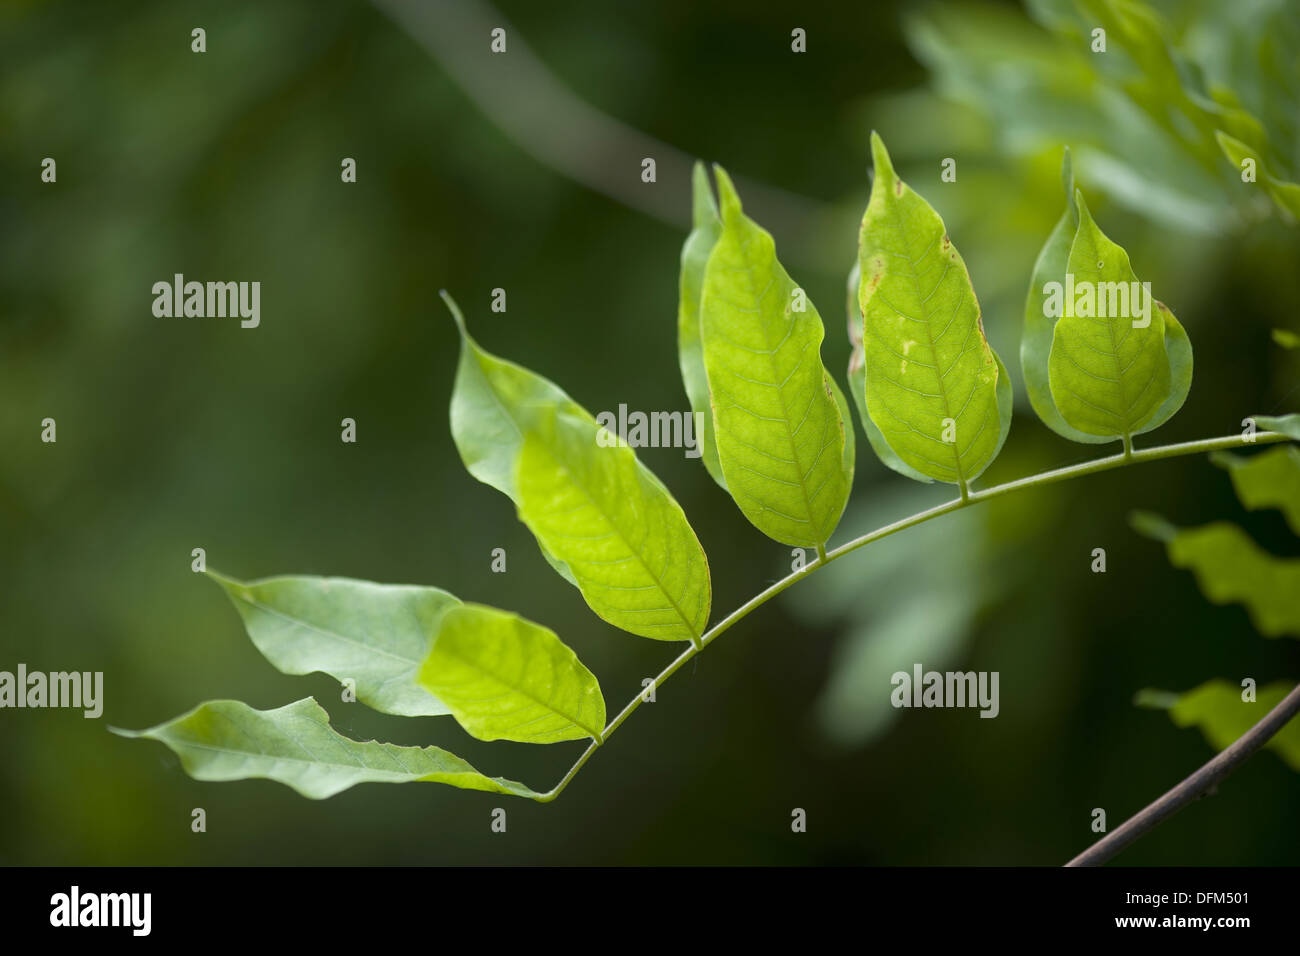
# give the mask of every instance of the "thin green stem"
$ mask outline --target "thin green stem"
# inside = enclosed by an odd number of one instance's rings
[[[1135,464],[1256,444],[1269,444],[1291,440],[1288,435],[1274,432],[1258,432],[1252,438],[1239,434],[1136,450],[1126,436],[1124,452],[1077,465],[1059,468],[973,492],[962,484],[961,496],[876,529],[851,540],[829,551],[818,545],[818,560],[777,581],[726,616],[706,632],[697,643],[693,642],[655,678],[653,688],[657,689],[688,661],[737,623],[761,606],[810,574],[843,556],[881,539],[941,516],[987,500],[1020,491]],[[554,789],[533,799],[548,803],[560,794],[601,744],[593,741]],[[604,742],[644,701],[647,688],[633,698],[607,726],[602,736]]]

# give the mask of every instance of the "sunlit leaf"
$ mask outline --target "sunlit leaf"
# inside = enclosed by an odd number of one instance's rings
[[[1168,710],[1171,719],[1179,727],[1198,727],[1213,749],[1222,751],[1239,739],[1282,701],[1295,685],[1281,680],[1259,687],[1254,701],[1243,701],[1241,688],[1222,680],[1212,680],[1182,694],[1148,689],[1139,692],[1135,701],[1138,706]],[[1265,744],[1265,748],[1273,750],[1294,770],[1300,771],[1300,716],[1289,721]]]
[[[888,444],[868,414],[865,393],[865,359],[862,339],[864,323],[858,297],[860,282],[860,264],[855,263],[848,277],[847,308],[849,335],[852,348],[847,374],[847,380],[860,423],[867,437],[870,446],[881,462],[891,469],[914,480],[925,483],[932,483],[933,479],[903,462]]]
[[[598,425],[589,417],[545,409],[534,417],[521,452],[519,467],[519,515],[545,548],[572,568],[586,602],[599,617],[633,634],[661,640],[691,640],[703,635],[710,608],[709,573],[704,553],[679,506],[655,476],[641,465],[630,448],[597,446]]]
[[[865,395],[868,415],[899,460],[930,478],[963,485],[977,477],[999,453],[1010,426],[1011,396],[1009,376],[985,338],[979,307],[964,262],[952,244],[937,213],[898,178],[879,135],[871,136],[875,171],[871,195],[860,233],[860,303],[864,318]]]
[[[1063,313],[1056,322],[1049,360],[1049,381],[1053,401],[1066,423],[1081,432],[1109,439],[1132,438],[1172,414],[1171,397],[1180,405],[1190,378],[1190,349],[1176,372],[1165,343],[1167,322],[1174,322],[1168,309],[1145,294],[1132,270],[1126,251],[1103,234],[1091,217],[1080,191],[1075,191],[1079,221],[1066,270],[1074,282],[1064,284],[1057,299]]]
[[[744,515],[771,539],[795,546],[821,546],[827,541],[842,515],[851,487],[852,471],[845,461],[846,429],[819,352],[825,331],[816,308],[776,259],[773,237],[743,214],[739,198],[727,174],[716,169],[723,229],[707,263],[701,303],[701,339],[714,416],[720,462],[728,488]]]
[[[303,576],[270,578],[246,583],[209,571],[207,575],[221,586],[235,605],[255,646],[279,671],[297,676],[319,671],[340,680],[354,680],[357,699],[381,712],[406,716],[449,714],[449,708],[416,681],[417,673],[448,610],[461,604],[457,598],[438,588],[384,585],[350,579]]]
[[[1292,530],[1300,536],[1300,449],[1293,445],[1284,445],[1247,457],[1220,452],[1211,456],[1213,461],[1229,471],[1238,499],[1250,510],[1273,508],[1281,510]]]
[[[1133,514],[1132,523],[1136,530],[1165,543],[1170,561],[1176,567],[1192,571],[1203,594],[1214,604],[1240,603],[1245,606],[1255,627],[1266,637],[1290,636],[1300,638],[1300,559],[1278,558],[1264,551],[1239,527],[1227,522],[1216,522],[1195,528],[1179,529],[1156,515],[1141,512]]]
[[[463,604],[446,612],[438,636],[419,673],[420,684],[445,703],[459,723],[473,736],[485,740],[503,739],[532,743],[546,743],[590,737],[600,739],[605,724],[605,704],[596,678],[552,631],[509,612],[474,604]]]
[[[1026,300],[1025,317],[1020,350],[1021,364],[1027,393],[1032,407],[1042,421],[1058,434],[1070,440],[1085,443],[1100,443],[1112,440],[1107,437],[1091,435],[1070,427],[1057,409],[1051,393],[1049,378],[1049,359],[1057,316],[1048,314],[1046,290],[1050,282],[1063,283],[1067,269],[1070,251],[1078,224],[1077,208],[1074,204],[1074,179],[1070,151],[1066,148],[1062,163],[1062,176],[1067,206],[1042,249],[1035,264]]]
[[[679,287],[678,332],[679,363],[686,391],[693,411],[699,413],[704,427],[698,438],[701,457],[708,472],[721,487],[727,487],[718,454],[712,408],[700,334],[700,304],[705,268],[722,228],[704,164],[697,161],[693,171],[693,228],[682,248]]]
[[[459,757],[437,747],[411,747],[373,741],[359,742],[341,735],[330,726],[328,715],[313,698],[306,698],[277,709],[258,711],[237,700],[212,700],[175,719],[144,731],[112,729],[123,737],[156,739],[178,754],[187,774],[202,781],[227,781],[258,778],[281,782],[308,798],[323,799],[363,782],[403,783],[417,781],[445,783],[460,788],[529,797],[538,795],[521,783],[483,775]]]
[[[696,640],[706,627],[712,598],[706,557],[680,506],[659,480],[639,462],[634,452],[553,384],[530,371],[487,353],[470,337],[458,312],[453,308],[463,343],[451,409],[452,436],[470,473],[508,495],[550,561],[578,587],[590,607],[605,620],[631,633],[660,640]]]
[[[1300,335],[1290,330],[1278,328],[1271,329],[1271,337],[1275,344],[1287,349],[1295,349],[1300,348]]]

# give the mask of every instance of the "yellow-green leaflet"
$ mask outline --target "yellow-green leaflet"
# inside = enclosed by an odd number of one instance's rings
[[[1190,345],[1176,370],[1166,345],[1166,328],[1182,333],[1168,308],[1153,299],[1148,289],[1137,281],[1125,250],[1104,235],[1091,217],[1081,192],[1076,190],[1075,201],[1079,219],[1058,301],[1061,313],[1055,325],[1049,360],[1049,381],[1053,401],[1065,423],[1083,434],[1124,440],[1158,425],[1180,406],[1191,377]]]
[[[528,797],[538,796],[529,787],[513,781],[485,776],[459,757],[437,747],[401,746],[373,741],[358,742],[340,734],[330,726],[328,715],[312,697],[279,708],[261,711],[233,699],[209,701],[171,721],[140,732],[110,728],[120,736],[158,740],[175,752],[189,776],[202,781],[227,781],[257,778],[274,780],[311,799],[324,799],[362,782],[438,782],[461,788]]]
[[[692,181],[693,228],[682,248],[679,284],[678,331],[679,363],[684,384],[693,412],[699,413],[704,424],[697,438],[702,459],[710,476],[725,490],[727,486],[718,455],[713,416],[700,332],[700,306],[705,267],[722,228],[704,164],[698,161],[694,167]]]
[[[1145,416],[1126,433],[1131,437],[1158,428],[1180,409],[1190,389],[1193,369],[1192,347],[1185,331],[1170,309],[1153,298],[1133,273],[1124,250],[1103,235],[1076,194],[1068,149],[1063,160],[1062,177],[1068,205],[1038,257],[1028,291],[1020,353],[1026,388],[1035,412],[1052,430],[1073,441],[1102,444],[1123,437],[1121,416],[1102,413],[1130,403]],[[1133,316],[1145,303],[1162,327],[1166,372],[1160,372],[1156,332],[1141,339],[1131,338]],[[1057,345],[1057,328],[1067,307],[1072,313],[1081,302],[1090,302],[1087,316],[1077,314],[1069,319]],[[1120,389],[1136,392],[1144,383],[1151,392],[1135,399]],[[1100,309],[1125,312],[1125,316],[1098,317]],[[1149,359],[1155,376],[1139,381]],[[1058,406],[1056,388],[1069,411],[1069,419]],[[1164,386],[1164,393],[1154,411],[1148,406]],[[1150,355],[1136,349],[1145,343]]]
[[[821,547],[829,539],[843,512],[852,484],[852,461],[845,458],[846,426],[819,351],[825,333],[817,310],[776,259],[773,237],[743,214],[739,198],[726,172],[716,168],[723,227],[705,268],[701,305],[701,343],[713,411],[718,454],[726,485],[743,513],[757,528],[776,541],[795,546]]]
[[[929,204],[898,178],[881,138],[873,132],[874,180],[860,235],[860,306],[864,319],[865,400],[868,414],[884,441],[903,464],[929,478],[964,486],[984,471],[1000,450],[1010,427],[1012,398],[1009,377],[985,338],[979,307],[963,260],[948,237],[942,220]]]
[[[1036,260],[1027,295],[1020,350],[1021,365],[1026,390],[1031,406],[1045,424],[1058,434],[1073,441],[1088,443],[1103,443],[1113,439],[1087,434],[1066,425],[1051,396],[1048,365],[1055,324],[1060,315],[1048,315],[1048,290],[1052,283],[1063,284],[1074,236],[1078,228],[1078,216],[1074,201],[1074,179],[1070,152],[1068,148],[1063,153],[1062,178],[1067,208],[1063,212]]]
[[[467,468],[474,476],[508,495],[549,561],[578,587],[590,607],[603,619],[631,633],[659,640],[698,640],[706,628],[711,604],[711,585],[706,557],[678,502],[631,450],[554,384],[528,370],[485,352],[470,336],[455,310],[463,347],[452,400],[451,423],[453,438]]]
[[[548,743],[590,737],[599,740],[604,727],[606,710],[597,679],[552,631],[511,613],[475,604],[464,604],[446,613],[439,634],[419,673],[420,684],[444,702],[469,734],[483,740],[503,739],[531,743]]]

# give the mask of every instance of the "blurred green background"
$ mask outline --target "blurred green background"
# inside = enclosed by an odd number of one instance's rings
[[[112,737],[107,726],[151,727],[209,698],[238,698],[265,709],[314,693],[347,735],[446,746],[486,772],[549,788],[581,748],[474,742],[448,720],[388,718],[342,702],[330,678],[281,676],[257,654],[220,589],[190,571],[191,548],[239,578],[306,572],[441,586],[465,599],[507,607],[555,629],[600,677],[610,706],[621,706],[675,651],[605,626],[546,564],[505,498],[464,473],[446,426],[458,342],[436,291],[455,294],[483,346],[550,376],[589,409],[685,410],[675,350],[677,260],[690,209],[684,154],[723,163],[828,325],[823,359],[840,378],[848,360],[843,291],[869,186],[869,131],[881,131],[904,177],[939,210],[970,268],[990,339],[1017,379],[1017,418],[988,484],[1112,451],[1065,443],[1033,418],[1019,381],[1018,334],[1033,259],[1063,207],[1057,168],[1067,142],[1094,215],[1190,331],[1198,366],[1186,407],[1146,445],[1237,432],[1245,415],[1300,409],[1300,361],[1270,342],[1271,328],[1300,326],[1300,233],[1187,124],[1152,122],[1123,51],[1088,53],[1086,18],[1067,3],[999,4],[501,3],[374,4],[291,0],[247,4],[7,2],[0,16],[0,669],[104,671],[106,704],[98,722],[71,711],[0,710],[0,862],[10,864],[752,863],[1060,864],[1091,842],[1091,809],[1105,807],[1112,828],[1212,755],[1201,736],[1131,703],[1137,689],[1300,677],[1300,648],[1257,636],[1241,607],[1215,607],[1125,522],[1130,509],[1151,508],[1184,525],[1230,516],[1276,553],[1298,553],[1276,516],[1241,514],[1225,475],[1202,459],[1174,459],[997,500],[857,552],[753,615],[665,685],[550,806],[431,786],[364,786],[316,803],[268,781],[198,784],[162,746]],[[1274,170],[1294,180],[1300,149],[1300,16],[1294,3],[1156,3],[1196,83],[1232,89],[1270,134]],[[1122,854],[1119,863],[1291,864],[1300,848],[1300,777],[1263,752],[1224,785]],[[640,452],[681,501],[711,559],[716,618],[789,571],[791,555],[749,525],[697,462],[668,448]],[[888,708],[889,673],[912,666],[1000,671],[1001,716]],[[150,286],[179,272],[198,280],[260,280],[262,326],[244,331],[235,320],[154,318]],[[837,542],[950,496],[888,472],[860,440],[857,486]],[[507,27],[508,53],[493,60],[485,24]],[[641,156],[659,156],[658,182],[640,182]],[[508,808],[507,834],[489,832],[492,807]],[[358,183],[340,183],[341,158],[357,159]],[[340,442],[341,418],[356,418],[358,443]],[[1108,550],[1107,574],[1089,572],[1093,548]],[[793,807],[808,811],[808,833],[790,833]],[[939,182],[942,158],[957,158],[957,182]],[[495,547],[507,549],[508,574],[488,570]],[[792,28],[807,30],[807,54],[790,52]],[[39,441],[44,417],[57,419],[57,444]],[[493,288],[507,289],[508,312],[488,310]],[[57,159],[57,184],[39,181],[45,156]],[[207,810],[207,833],[190,832],[193,807]],[[192,28],[206,29],[207,53],[190,52]]]

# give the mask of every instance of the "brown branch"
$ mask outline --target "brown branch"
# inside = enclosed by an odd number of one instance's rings
[[[1254,753],[1262,747],[1300,711],[1300,685],[1297,685],[1278,705],[1236,741],[1183,781],[1093,845],[1068,862],[1066,866],[1094,866],[1104,863],[1186,805],[1209,791]]]

